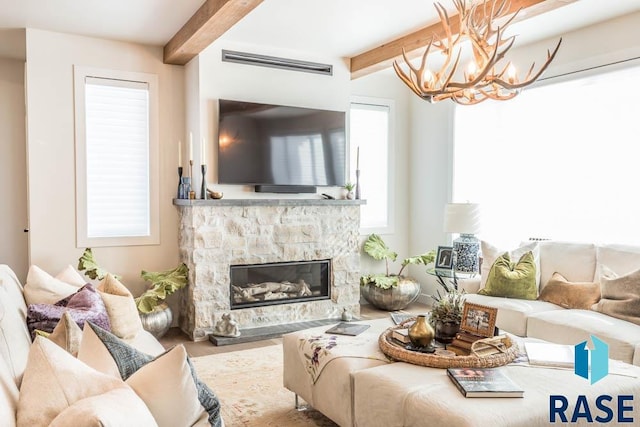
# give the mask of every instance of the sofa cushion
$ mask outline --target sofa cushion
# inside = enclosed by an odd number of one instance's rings
[[[62,411],[52,422],[49,427],[91,427],[115,426],[120,427],[138,427],[142,426],[156,427],[157,424],[149,410],[132,389],[128,388],[110,390],[100,395],[85,398],[74,403]]]
[[[528,251],[519,258],[518,262],[511,262],[509,254],[505,253],[494,262],[489,273],[485,287],[477,293],[484,295],[532,300],[537,298],[538,292],[538,288],[536,280],[536,267],[532,252]]]
[[[27,307],[24,300],[22,286],[11,269],[5,265],[0,265],[0,355],[7,364],[18,388],[24,371],[31,344],[31,338],[26,323]]]
[[[33,304],[53,304],[62,299],[74,293],[78,290],[78,286],[73,285],[58,279],[54,277],[35,265],[31,265],[28,271],[26,282],[24,288],[24,298],[28,305]],[[69,272],[64,271],[60,273],[63,277]]]
[[[598,303],[593,305],[592,309],[607,315],[638,324],[640,326],[640,269],[622,276],[618,276],[606,266],[602,266],[602,274],[600,280],[600,284],[602,297]]]
[[[85,328],[78,358],[98,370],[125,380],[147,403],[160,426],[168,426],[177,425],[174,418],[165,413],[163,407],[170,408],[184,421],[191,420],[189,425],[207,418],[213,427],[221,427],[220,406],[216,396],[197,376],[187,356],[183,346],[176,347],[154,358],[135,349],[114,335],[89,322]],[[163,394],[169,394],[173,400],[167,401],[154,393],[153,389],[164,390],[168,383],[174,392],[163,391]],[[175,377],[170,380],[158,372],[175,372]],[[175,367],[171,369],[161,367],[167,364]],[[185,412],[175,411],[178,407],[183,408]],[[175,401],[179,397],[181,401]]]
[[[516,248],[510,250],[496,247],[485,241],[481,241],[482,263],[480,289],[485,287],[490,270],[497,259],[506,252],[509,254],[510,259],[518,259],[527,252],[531,251],[533,255],[536,268],[536,282],[539,287],[540,279],[540,267],[539,242],[532,242],[524,244]]]
[[[111,332],[120,338],[127,339],[132,339],[143,329],[141,321],[133,296],[127,288],[111,274],[107,274],[105,278],[100,283],[97,288],[104,302],[110,320]]]
[[[55,278],[69,284],[79,288],[85,285],[88,281],[75,269],[70,265],[68,265],[56,275]]]
[[[67,311],[78,325],[81,329],[84,325],[85,321],[90,320],[95,323],[106,329],[110,329],[109,318],[103,301],[101,297],[95,289],[92,284],[86,284],[74,294],[54,304],[33,304],[28,306],[27,319],[27,325],[33,337],[36,329],[51,333],[62,317],[63,313]]]
[[[519,336],[526,336],[527,332],[528,316],[535,313],[550,311],[559,311],[564,309],[554,304],[542,301],[506,298],[487,296],[476,294],[467,294],[465,298],[468,302],[497,308],[496,326],[502,330],[506,331]]]
[[[619,276],[622,276],[637,270],[640,269],[640,247],[627,246],[623,245],[605,245],[597,247],[597,263],[596,278],[599,278],[602,274],[602,266],[605,266]]]
[[[595,282],[570,282],[559,273],[555,273],[543,288],[537,300],[550,302],[565,308],[591,309],[592,305],[598,302],[601,296],[599,283]]]
[[[101,395],[115,389],[122,389],[131,390],[122,380],[96,371],[72,356],[52,342],[38,335],[31,347],[19,397],[17,413],[17,424],[32,427],[49,426],[55,418],[67,408],[77,402],[89,397]],[[128,393],[128,399],[132,402],[137,401],[137,413],[133,412],[132,417],[139,416],[142,422],[138,425],[154,425],[153,420],[144,403],[133,393]]]
[[[596,246],[592,244],[580,243],[571,243],[559,241],[544,241],[540,243],[540,288],[544,287],[552,277],[554,273],[558,272],[570,282],[594,282],[596,264]]]
[[[590,335],[594,335],[609,344],[609,358],[619,360],[628,363],[632,363],[636,346],[640,343],[640,333],[637,325],[595,311],[574,309],[566,310],[560,310],[536,313],[530,315],[527,324],[527,336],[533,337],[560,344],[574,345],[589,339]]]
[[[18,386],[16,386],[12,371],[9,368],[2,357],[0,357],[0,420],[2,420],[3,425],[7,427],[15,427],[16,412],[19,396]]]

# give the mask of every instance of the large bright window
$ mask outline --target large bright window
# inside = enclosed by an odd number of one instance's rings
[[[157,120],[156,79],[154,75],[96,70],[75,67],[76,89],[76,172],[78,227],[77,240],[79,246],[101,246],[151,244],[159,244],[157,195],[158,143],[155,127]]]
[[[483,213],[483,237],[492,241],[514,242],[532,237],[607,243],[640,244],[640,200],[637,196],[640,173],[638,157],[638,141],[640,133],[637,104],[640,92],[637,82],[640,68],[628,68],[529,89],[515,99],[504,102],[487,102],[471,107],[457,107],[455,115],[454,181],[454,200],[480,202]]]
[[[361,228],[367,232],[388,233],[392,232],[392,202],[390,198],[390,177],[391,153],[390,146],[392,102],[387,100],[373,99],[358,99],[351,103],[349,122],[350,138],[350,181],[356,183],[356,169],[360,169],[360,178],[361,198],[366,200],[366,205],[361,206]]]

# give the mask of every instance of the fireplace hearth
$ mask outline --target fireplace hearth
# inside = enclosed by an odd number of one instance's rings
[[[321,260],[317,261],[304,261],[247,265],[237,265],[231,266],[230,274],[231,290],[231,310],[242,308],[310,301],[330,298],[330,288],[329,283],[331,264],[330,260]]]

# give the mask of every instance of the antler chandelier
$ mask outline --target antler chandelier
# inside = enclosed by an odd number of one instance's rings
[[[415,67],[408,59],[404,47],[402,51],[404,62],[409,70],[405,72],[396,59],[393,64],[394,69],[403,82],[418,96],[430,102],[450,99],[459,104],[468,105],[476,104],[487,99],[502,100],[513,99],[521,89],[537,80],[547,68],[554,58],[562,42],[561,37],[552,53],[547,49],[547,60],[536,73],[534,62],[523,80],[519,80],[515,66],[510,62],[502,61],[515,42],[515,36],[504,38],[505,31],[521,10],[516,11],[510,18],[506,19],[509,9],[509,0],[482,0],[469,6],[466,0],[452,0],[458,12],[457,18],[459,30],[456,35],[447,12],[440,3],[435,3],[445,35],[443,38],[434,35],[424,51],[419,67]],[[444,56],[444,62],[435,72],[428,68],[428,56],[433,52],[440,51]],[[463,47],[471,45],[472,60],[462,72],[459,69]],[[501,19],[504,21],[500,26],[495,23]]]

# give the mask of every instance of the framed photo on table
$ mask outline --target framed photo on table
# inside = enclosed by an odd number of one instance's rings
[[[437,255],[435,261],[435,268],[438,270],[452,270],[454,265],[453,258],[453,247],[447,246],[438,246]]]
[[[486,337],[490,337],[494,336],[495,322],[496,324],[497,308],[490,307],[466,302],[464,304],[461,326],[459,330]]]

